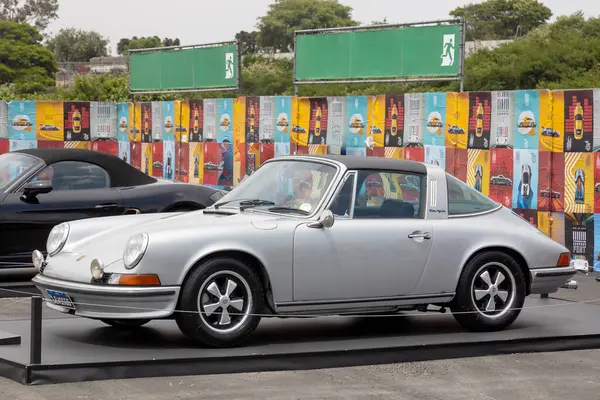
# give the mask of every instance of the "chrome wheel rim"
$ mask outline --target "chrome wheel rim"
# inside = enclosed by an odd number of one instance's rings
[[[516,285],[514,277],[508,267],[501,263],[497,262],[492,262],[484,265],[476,273],[471,285],[471,293],[472,301],[478,313],[489,319],[497,319],[502,317],[508,313],[513,306],[516,295]]]
[[[249,285],[245,279],[237,273],[232,271],[219,271],[208,277],[203,283],[200,289],[197,299],[197,305],[200,317],[206,327],[215,332],[222,334],[226,334],[237,330],[246,322],[250,315],[250,311],[252,307],[253,299]]]

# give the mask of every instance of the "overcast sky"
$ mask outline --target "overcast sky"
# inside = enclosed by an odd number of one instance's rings
[[[49,26],[49,33],[55,32],[64,27],[72,27],[97,31],[110,39],[113,53],[120,38],[135,36],[179,37],[182,44],[188,45],[233,40],[236,33],[242,30],[253,30],[258,18],[266,13],[273,0],[60,0],[59,18]],[[449,18],[449,11],[459,6],[480,0],[340,0],[353,8],[353,18],[365,24],[387,17],[388,22],[416,22]],[[587,16],[600,16],[600,0],[544,0],[543,3],[550,7],[555,16],[573,13],[581,9]]]

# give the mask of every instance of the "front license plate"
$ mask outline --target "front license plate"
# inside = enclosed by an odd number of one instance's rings
[[[70,297],[67,293],[64,292],[51,290],[47,290],[47,293],[50,298],[50,302],[56,305],[68,308],[73,309],[75,308],[73,303]]]

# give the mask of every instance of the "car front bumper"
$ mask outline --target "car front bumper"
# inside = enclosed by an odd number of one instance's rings
[[[173,314],[177,304],[180,288],[176,286],[148,287],[120,286],[113,286],[94,284],[86,284],[56,279],[41,275],[37,275],[31,280],[40,291],[48,307],[61,312],[94,319],[155,319],[167,317]],[[72,308],[53,303],[52,299],[47,290],[67,293],[72,303]]]
[[[568,283],[571,277],[572,277],[578,272],[574,267],[568,266],[570,267],[555,267],[535,269],[530,270],[531,284],[531,294],[548,294],[557,292],[562,287]]]

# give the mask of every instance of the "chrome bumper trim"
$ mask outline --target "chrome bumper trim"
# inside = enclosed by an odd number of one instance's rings
[[[548,294],[557,292],[561,288],[569,283],[571,278],[578,272],[574,267],[568,266],[570,267],[554,267],[534,269],[530,270],[531,286],[531,294]]]

